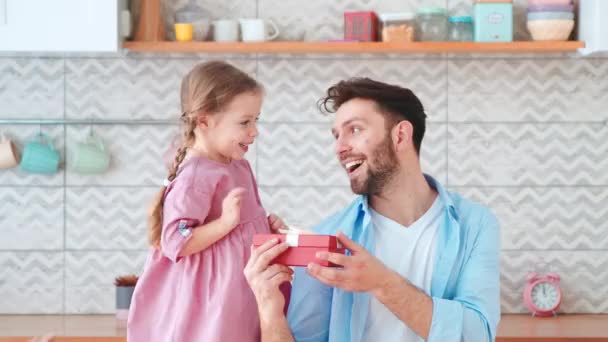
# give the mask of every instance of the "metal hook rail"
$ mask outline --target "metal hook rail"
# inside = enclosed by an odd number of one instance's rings
[[[0,125],[177,125],[181,122],[177,120],[143,119],[121,120],[119,119],[0,119]]]

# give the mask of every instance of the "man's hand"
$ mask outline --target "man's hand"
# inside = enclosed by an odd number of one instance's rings
[[[272,233],[278,233],[279,229],[285,229],[286,227],[284,221],[275,214],[270,214],[268,217],[268,221],[270,229]]]
[[[373,292],[382,288],[384,284],[393,272],[389,269],[379,260],[368,252],[360,245],[350,239],[341,232],[338,232],[337,237],[341,244],[352,252],[350,257],[339,253],[323,252],[317,252],[316,258],[329,261],[344,268],[325,267],[312,263],[308,265],[308,273],[320,281],[327,285],[340,288],[347,291],[356,292]]]
[[[308,271],[311,275],[325,284],[353,292],[369,292],[417,334],[426,340],[429,335],[432,318],[433,302],[431,298],[397,273],[391,270],[380,261],[369,253],[360,245],[351,240],[339,231],[338,240],[351,251],[352,256],[346,256],[338,253],[318,252],[316,257],[344,267],[340,269],[325,267],[315,264],[309,264]]]
[[[271,261],[286,250],[288,247],[287,243],[283,243],[277,244],[279,239],[274,239],[266,242],[257,248],[251,247],[251,256],[244,270],[244,274],[256,298],[261,319],[263,320],[267,317],[284,316],[283,311],[285,303],[285,299],[282,293],[279,289],[279,285],[285,282],[290,282],[292,279],[293,270],[286,266],[277,264],[270,265]]]

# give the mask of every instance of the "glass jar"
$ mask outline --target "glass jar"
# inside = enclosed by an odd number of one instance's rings
[[[415,27],[415,14],[411,13],[387,13],[379,15],[380,21],[380,26],[381,40],[384,42],[410,42],[414,41]]]
[[[449,19],[449,33],[448,37],[450,41],[473,41],[473,24],[472,17],[468,16],[450,16]]]
[[[197,5],[193,3],[188,3],[182,8],[178,9],[175,13],[175,24],[192,24],[193,28],[193,39],[195,40],[202,41],[207,39],[210,29],[210,16],[202,8]]]
[[[418,9],[416,17],[417,30],[416,31],[416,37],[418,41],[443,41],[447,40],[448,32],[448,19],[446,10],[442,8],[432,7],[426,7]]]

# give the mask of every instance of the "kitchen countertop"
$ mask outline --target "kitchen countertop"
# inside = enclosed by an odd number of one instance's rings
[[[542,318],[529,315],[503,315],[498,330],[496,342],[523,342],[527,341],[542,342],[578,342],[583,341],[608,342],[608,315],[592,315],[583,314],[579,315],[559,315],[556,317],[548,317]]]
[[[0,315],[0,342],[28,342],[27,336],[43,335],[51,332],[63,337],[53,340],[59,342],[78,342],[82,341],[101,342],[126,342],[126,328],[124,322],[116,320],[113,315]],[[578,342],[583,341],[608,342],[608,315],[561,315],[557,317],[541,318],[534,318],[529,315],[503,315],[498,331],[497,342],[522,342],[526,341],[543,342]]]
[[[103,342],[122,342],[126,341],[126,322],[116,320],[115,315],[0,315],[0,342],[24,342],[28,341],[28,336],[41,336],[51,333],[62,338],[55,338],[53,342],[75,342],[80,341]]]

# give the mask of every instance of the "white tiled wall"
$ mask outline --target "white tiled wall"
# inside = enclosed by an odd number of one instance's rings
[[[563,312],[608,313],[608,127],[608,56],[582,58],[572,55],[477,56],[427,55],[221,55],[139,54],[91,56],[46,56],[16,55],[0,57],[0,118],[174,119],[179,111],[178,92],[180,78],[195,64],[211,58],[226,59],[261,80],[267,93],[260,124],[261,135],[248,157],[255,170],[265,207],[298,225],[312,225],[353,199],[349,186],[333,155],[333,140],[328,129],[332,118],[319,115],[315,102],[333,82],[352,76],[367,76],[411,88],[419,95],[429,115],[428,131],[422,146],[422,167],[452,189],[491,206],[502,224],[502,312],[524,312],[521,295],[526,272],[539,268],[560,272],[564,291]],[[80,176],[64,168],[54,176],[27,175],[15,169],[0,171],[0,313],[109,313],[114,307],[112,278],[124,272],[140,272],[146,253],[145,221],[147,205],[165,177],[164,162],[178,127],[171,125],[92,125],[96,133],[103,138],[112,154],[111,170],[100,176]],[[303,27],[307,41],[340,37],[343,10],[374,9],[380,12],[410,10],[422,5],[441,5],[466,13],[468,1],[382,1],[260,0],[256,1],[197,1],[214,17],[273,17],[285,31]],[[0,130],[21,144],[42,130],[67,159],[74,143],[88,134],[89,126],[2,126]],[[167,17],[188,1],[165,1]]]

